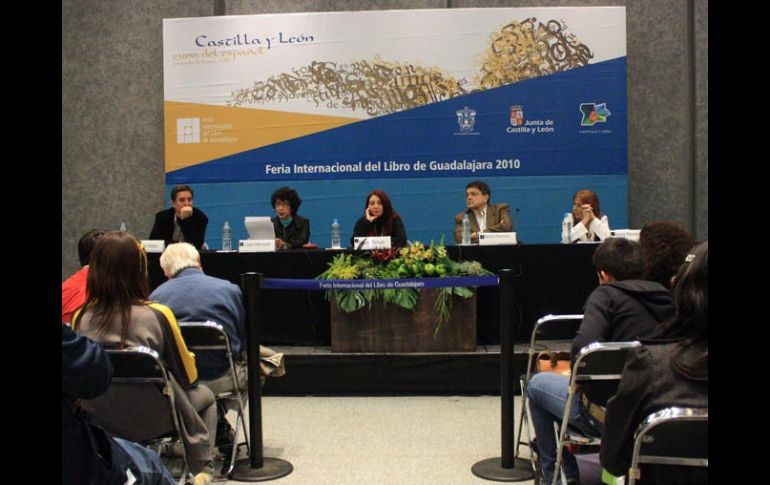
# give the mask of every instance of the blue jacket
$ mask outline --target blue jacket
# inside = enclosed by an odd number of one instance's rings
[[[169,306],[179,322],[202,321],[210,320],[222,325],[227,333],[231,343],[235,360],[239,360],[245,339],[245,312],[242,301],[242,293],[238,286],[225,280],[206,275],[199,268],[186,268],[177,273],[173,278],[157,287],[150,295],[150,299]],[[199,378],[205,380],[217,378],[229,370],[229,365],[223,358],[218,358],[209,351],[196,351],[196,360]]]
[[[99,427],[92,424],[87,413],[74,404],[77,399],[90,399],[105,393],[110,384],[113,370],[110,360],[101,346],[71,330],[68,326],[62,324],[62,479],[64,484],[123,483],[126,476],[112,467],[110,460],[109,443],[105,441],[106,435]]]

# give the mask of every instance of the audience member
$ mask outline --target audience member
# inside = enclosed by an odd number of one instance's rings
[[[673,314],[670,292],[658,283],[641,280],[644,269],[643,251],[638,243],[620,238],[609,238],[598,247],[593,256],[593,263],[598,275],[600,285],[588,296],[584,311],[584,317],[572,346],[573,361],[582,348],[594,342],[633,341],[653,334],[658,324]],[[532,420],[537,439],[537,449],[546,483],[551,483],[555,465],[557,445],[554,433],[554,423],[561,423],[568,393],[569,376],[543,371],[532,378],[527,388]],[[601,436],[603,426],[600,418],[608,398],[615,394],[616,383],[585,383],[575,395],[571,409],[570,422],[587,435]],[[568,481],[577,483],[578,477],[577,463],[573,455],[565,450],[563,463]]]
[[[466,185],[465,193],[467,209],[456,215],[454,222],[454,234],[455,242],[459,244],[462,240],[462,221],[467,213],[471,226],[471,243],[478,243],[478,233],[483,232],[512,232],[512,222],[510,214],[510,208],[508,204],[490,204],[491,191],[488,185],[482,181],[472,181]]]
[[[297,212],[302,202],[296,190],[286,187],[282,187],[274,191],[271,197],[271,204],[277,215],[270,220],[273,222],[276,240],[276,250],[287,249],[295,249],[300,248],[309,241],[310,231],[310,224],[308,219],[298,215]]]
[[[132,483],[143,485],[174,485],[175,481],[154,451],[129,441],[113,437],[92,421],[88,413],[83,410],[80,399],[92,399],[106,392],[111,382],[113,370],[110,360],[101,346],[74,332],[67,325],[62,325],[62,482],[68,485],[96,484],[121,485]]]
[[[198,377],[194,355],[187,349],[174,315],[168,307],[148,301],[147,258],[140,242],[127,232],[115,231],[107,233],[98,240],[93,250],[87,283],[88,297],[83,307],[74,314],[73,329],[103,344],[123,349],[134,346],[144,346],[156,351],[166,364],[171,374],[174,397],[182,418],[182,437],[191,471],[196,474],[195,485],[211,483],[213,467],[212,457],[213,437],[210,432],[215,430],[217,417],[214,396],[207,387],[197,384]],[[137,403],[113,403],[129,408]]]
[[[202,270],[198,251],[189,243],[176,243],[168,246],[160,257],[160,265],[169,280],[156,288],[150,295],[150,299],[168,306],[180,322],[191,321],[200,322],[210,320],[222,325],[228,334],[235,362],[235,369],[242,393],[247,393],[248,377],[246,353],[245,312],[242,301],[242,292],[238,286],[225,280],[206,275]],[[200,349],[196,354],[196,365],[201,382],[216,395],[234,391],[228,361],[219,353]],[[262,375],[280,376],[285,373],[283,354],[278,354],[266,347],[260,346],[260,365]],[[224,453],[231,444],[230,427],[226,419],[226,410],[219,407],[216,443]]]
[[[96,240],[105,233],[101,230],[93,229],[82,236],[78,243],[78,254],[80,263],[82,268],[65,280],[62,284],[62,322],[67,324],[71,321],[72,315],[76,309],[80,307],[86,300],[86,282],[88,274],[90,255]]]
[[[239,382],[244,384],[243,390],[246,391],[247,374],[245,354],[245,311],[243,306],[241,289],[236,285],[225,280],[206,275],[202,270],[199,253],[189,243],[171,244],[160,257],[160,264],[169,281],[162,284],[151,293],[150,299],[168,306],[179,321],[205,321],[210,320],[221,324],[227,333],[233,350]],[[229,377],[229,366],[224,359],[219,359],[205,351],[198,351],[195,357],[200,378],[207,387],[217,394],[231,390],[231,381]],[[260,347],[260,358],[263,374],[278,376],[284,374],[283,354],[277,354],[266,347]]]
[[[152,240],[164,240],[166,245],[179,242],[187,242],[199,249],[203,247],[208,221],[208,217],[199,209],[193,207],[193,191],[188,185],[176,185],[171,192],[171,208],[156,213],[154,224],[149,237]]]
[[[383,190],[379,189],[375,189],[367,196],[365,207],[364,216],[358,219],[355,225],[353,235],[351,238],[351,245],[354,245],[354,237],[379,236],[391,236],[391,247],[403,247],[407,245],[407,234],[402,220],[399,214],[395,211],[389,198]]]
[[[673,294],[675,316],[660,326],[660,333],[655,340],[643,340],[643,346],[631,350],[627,357],[622,379],[616,395],[608,401],[605,428],[600,454],[601,464],[616,477],[627,474],[630,466],[635,431],[643,419],[652,413],[671,406],[708,408],[708,241],[696,246],[677,273]],[[700,467],[641,465],[641,484],[650,483],[667,485],[680,484],[708,483],[708,470]]]
[[[656,281],[667,288],[673,288],[672,279],[685,257],[695,244],[695,240],[687,230],[675,222],[671,221],[656,221],[644,225],[640,233],[639,242],[644,251],[646,261],[644,279]]]
[[[573,196],[573,206],[572,213],[568,215],[565,219],[566,224],[562,224],[562,235],[561,242],[564,244],[589,241],[603,241],[611,235],[611,232],[607,216],[602,214],[598,197],[592,190],[578,190]]]

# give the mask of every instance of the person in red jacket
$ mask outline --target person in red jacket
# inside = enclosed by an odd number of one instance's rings
[[[86,286],[91,252],[97,239],[103,235],[105,231],[94,229],[89,231],[81,237],[78,243],[78,254],[80,263],[82,267],[80,270],[73,274],[62,283],[62,323],[69,324],[75,310],[81,306],[85,302],[87,297]]]

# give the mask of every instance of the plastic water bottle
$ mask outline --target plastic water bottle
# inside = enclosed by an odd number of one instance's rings
[[[125,232],[127,231],[127,227],[125,222],[121,222],[121,224],[119,230]]]
[[[563,234],[565,234],[563,243],[567,244],[571,243],[571,233],[573,226],[573,222],[571,216],[570,218],[571,212],[565,212],[563,219]]]
[[[222,251],[232,251],[231,240],[231,229],[228,222],[225,221],[222,231]]]
[[[340,225],[337,219],[335,218],[331,226],[331,247],[336,249],[341,247],[341,238]]]
[[[467,212],[464,216],[462,223],[462,244],[467,245],[471,244],[471,224],[468,217]]]

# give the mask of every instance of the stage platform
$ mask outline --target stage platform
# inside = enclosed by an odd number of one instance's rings
[[[332,353],[330,347],[270,346],[272,350],[285,354],[286,375],[279,378],[269,378],[263,389],[263,395],[280,396],[302,395],[341,396],[442,395],[500,395],[500,345],[477,346],[475,352],[419,353]],[[525,373],[528,344],[517,344],[514,348],[514,376]],[[571,342],[552,342],[548,347],[552,350],[569,350]],[[520,394],[518,379],[515,383],[515,393]]]

